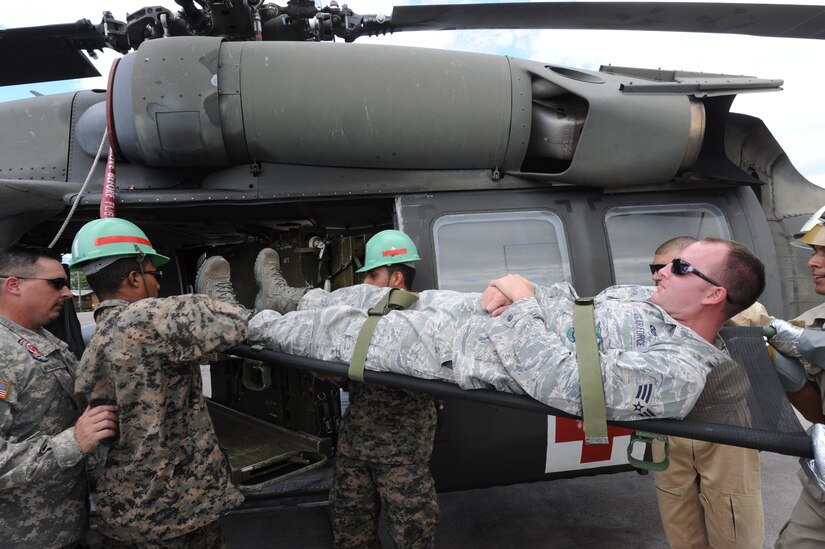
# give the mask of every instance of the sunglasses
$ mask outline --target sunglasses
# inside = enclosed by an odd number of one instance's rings
[[[161,280],[163,276],[163,275],[162,271],[157,270],[149,271],[148,270],[141,273],[144,275],[153,275],[157,280]],[[131,273],[132,272],[140,272],[138,271],[132,271],[124,276],[119,280],[123,280],[127,278]]]
[[[23,280],[42,280],[48,282],[54,289],[58,291],[70,285],[70,282],[65,278],[47,278],[27,277],[7,275],[0,275],[0,278],[15,278]]]
[[[672,273],[679,276],[683,276],[689,274],[693,274],[713,285],[717,287],[725,288],[724,286],[702,273],[689,263],[679,258],[674,258],[671,263],[671,267]],[[726,301],[729,303],[734,304],[733,303],[726,291]]]
[[[666,264],[649,264],[651,275],[654,275],[660,270],[666,266]]]

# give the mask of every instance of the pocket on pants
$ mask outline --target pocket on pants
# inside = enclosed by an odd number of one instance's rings
[[[656,480],[655,485],[656,489],[660,492],[660,496],[665,498],[669,498],[681,501],[684,496],[684,490],[679,487],[670,486],[663,482],[661,483]]]
[[[699,493],[699,500],[705,512],[706,523],[708,528],[709,534],[713,531],[723,539],[731,542],[735,542],[735,527],[734,506],[731,496],[720,496],[711,500],[705,494]]]
[[[699,494],[700,501],[705,511],[705,517],[709,540],[712,546],[720,545],[724,541],[743,547],[750,546],[761,546],[764,540],[764,515],[761,503],[761,494],[743,495],[745,494],[719,495],[709,499],[706,494]]]

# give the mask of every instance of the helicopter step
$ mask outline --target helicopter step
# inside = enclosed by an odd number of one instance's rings
[[[252,417],[207,399],[207,405],[218,439],[230,465],[232,479],[245,493],[256,492],[278,482],[321,466],[325,463],[330,452],[330,439],[293,431],[278,426]]]

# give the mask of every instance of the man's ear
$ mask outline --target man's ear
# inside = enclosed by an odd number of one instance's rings
[[[727,291],[726,289],[720,286],[713,286],[713,290],[707,293],[706,302],[714,305],[726,301]]]
[[[20,295],[20,287],[18,279],[14,277],[10,277],[2,279],[2,286],[4,291],[14,295]]]
[[[402,272],[398,271],[393,271],[389,279],[389,287],[401,288],[406,287],[405,278]]]
[[[128,276],[123,280],[130,288],[136,288],[140,286],[141,280],[141,275],[136,271],[131,271]]]

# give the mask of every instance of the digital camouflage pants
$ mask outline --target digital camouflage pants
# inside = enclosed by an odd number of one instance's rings
[[[392,465],[368,462],[339,455],[330,496],[330,515],[334,536],[334,545],[337,549],[346,548],[379,548],[378,527],[380,511],[384,510],[389,535],[396,547],[414,549],[434,548],[438,513],[438,503],[434,484],[427,464],[405,465]]]
[[[103,549],[191,549],[195,548],[202,549],[226,549],[226,545],[219,519],[184,535],[166,540],[156,540],[136,543],[120,541],[101,535]]]

